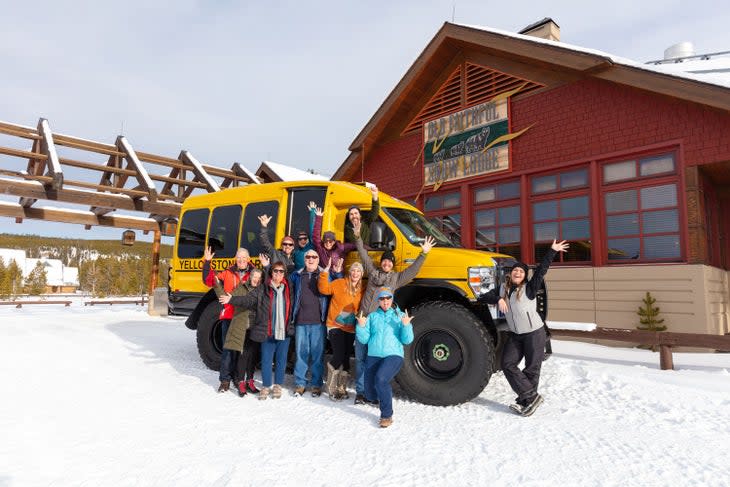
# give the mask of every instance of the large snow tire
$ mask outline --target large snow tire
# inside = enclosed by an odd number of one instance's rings
[[[220,366],[222,347],[223,343],[221,335],[221,322],[219,318],[221,306],[218,302],[214,301],[208,304],[200,316],[197,328],[197,343],[199,354],[204,364],[209,368],[216,371],[220,370]]]
[[[413,309],[414,340],[410,346],[406,347],[403,367],[397,377],[397,381],[405,393],[414,400],[427,404],[443,406],[454,405],[469,401],[479,395],[487,385],[494,370],[495,354],[492,338],[478,318],[467,309],[458,304],[444,301],[435,301],[420,304]]]

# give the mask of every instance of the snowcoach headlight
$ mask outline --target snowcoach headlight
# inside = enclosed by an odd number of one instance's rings
[[[469,285],[475,296],[477,298],[491,290],[495,285],[495,267],[468,267],[468,277]]]

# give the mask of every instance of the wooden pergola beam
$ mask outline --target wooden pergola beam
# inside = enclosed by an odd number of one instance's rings
[[[215,192],[220,191],[220,186],[213,180],[200,163],[189,151],[183,150],[180,154],[179,159],[186,164],[192,167],[192,169],[198,180],[207,185],[208,192]]]
[[[34,219],[48,221],[86,225],[122,228],[131,228],[146,231],[159,231],[159,224],[154,219],[145,219],[137,217],[130,217],[121,215],[103,216],[96,215],[91,212],[86,212],[61,208],[25,208],[17,204],[0,202],[0,216],[16,218],[16,222],[19,219]]]
[[[41,153],[47,156],[46,167],[48,174],[52,179],[51,188],[55,190],[60,190],[63,186],[63,173],[54,142],[54,139],[48,121],[42,117],[38,124],[38,131],[41,136]]]
[[[222,181],[221,188],[237,187],[239,182],[245,182],[249,184],[260,184],[260,182],[254,173],[250,171],[244,166],[235,161],[231,167],[231,172],[239,178],[227,177]]]
[[[29,158],[27,166],[27,173],[34,175],[42,175],[45,170],[45,160],[41,161],[35,158]],[[24,207],[29,207],[33,205],[37,200],[28,198],[20,198],[19,204]],[[31,151],[33,153],[40,153],[40,137],[33,140],[33,145]]]
[[[158,193],[154,183],[147,172],[131,145],[124,136],[119,136],[116,141],[116,145],[120,151],[124,152],[128,167],[132,167],[136,172],[136,178],[142,188],[148,193],[147,197],[149,201],[153,202],[156,201]]]
[[[62,190],[56,191],[51,189],[47,189],[41,184],[35,181],[24,181],[4,178],[0,178],[0,193],[21,197],[50,200],[87,206],[96,206],[158,214],[178,218],[181,204],[174,202],[158,201],[152,202],[141,199],[134,199],[125,195],[99,193],[81,189],[70,188],[66,185]]]

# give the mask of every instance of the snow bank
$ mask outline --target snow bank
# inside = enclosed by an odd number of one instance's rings
[[[586,331],[594,331],[598,326],[594,323],[572,322],[563,322],[553,321],[547,320],[547,326],[551,329],[567,330]]]
[[[185,328],[182,318],[153,318],[134,305],[95,308],[52,306],[0,309],[0,389],[3,393],[0,420],[0,486],[59,485],[199,486],[324,485],[380,486],[439,485],[722,485],[730,476],[726,445],[730,432],[730,354],[674,354],[677,371],[659,371],[656,355],[647,350],[629,350],[553,340],[554,356],[544,364],[541,388],[546,403],[530,418],[516,417],[507,407],[514,397],[501,372],[494,375],[484,392],[470,403],[452,407],[431,407],[396,397],[394,425],[384,430],[377,428],[377,409],[307,396],[295,399],[288,390],[283,399],[262,401],[215,392],[218,374],[205,368],[197,357],[195,333]]]

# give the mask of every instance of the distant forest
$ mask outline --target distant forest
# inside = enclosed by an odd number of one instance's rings
[[[152,242],[137,242],[131,246],[123,246],[119,240],[92,240],[46,237],[31,235],[0,234],[0,248],[20,249],[25,251],[28,258],[41,258],[60,259],[66,267],[78,267],[80,290],[91,295],[100,297],[112,295],[139,295],[147,292],[151,267]],[[160,249],[160,273],[158,286],[163,287],[167,285],[169,265],[173,246],[161,244]],[[18,292],[28,292],[28,282],[22,285],[11,286]],[[3,266],[9,266],[10,262],[5,262]],[[0,283],[5,279],[0,275]]]

